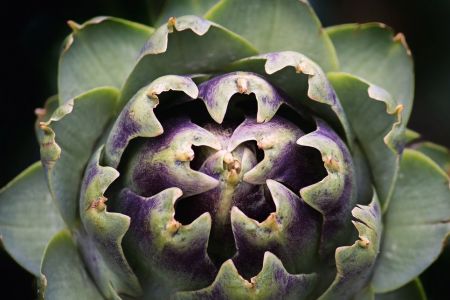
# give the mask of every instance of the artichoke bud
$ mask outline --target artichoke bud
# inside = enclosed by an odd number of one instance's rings
[[[353,168],[348,149],[338,135],[320,119],[315,118],[317,129],[311,133],[314,118],[304,118],[304,112],[293,101],[261,76],[247,72],[235,72],[217,76],[200,84],[197,91],[194,83],[188,77],[166,76],[159,78],[139,91],[124,108],[113,126],[102,153],[106,164],[118,169],[121,175],[106,193],[111,197],[111,209],[130,218],[130,226],[123,240],[124,253],[142,285],[153,287],[147,290],[150,296],[167,296],[177,292],[213,288],[220,279],[221,272],[232,272],[244,289],[258,290],[258,278],[270,276],[271,268],[281,268],[286,276],[310,287],[316,284],[315,278],[324,278],[330,283],[334,273],[327,265],[333,260],[333,250],[349,241],[352,235],[351,212],[353,205]],[[104,198],[101,194],[90,206],[104,210]],[[203,104],[211,117],[196,117]],[[181,107],[176,113],[171,113],[173,105]],[[256,110],[249,104],[256,98]],[[361,236],[359,245],[368,240]],[[289,113],[279,109],[283,104]],[[185,95],[171,91],[181,90]],[[154,108],[162,100],[160,108]]]
[[[424,141],[417,134],[405,132],[413,103],[413,64],[404,37],[381,24],[349,24],[323,29],[307,1],[240,0],[200,1],[149,1],[155,28],[112,17],[98,17],[81,24],[66,22],[72,31],[64,42],[58,69],[58,94],[48,100],[43,109],[36,109],[35,127],[42,161],[31,166],[0,190],[0,234],[5,251],[40,280],[42,297],[53,299],[263,299],[335,300],[385,298],[403,298],[420,285],[411,281],[435,260],[449,231],[450,199],[448,186],[449,150]],[[422,239],[407,238],[420,234]]]

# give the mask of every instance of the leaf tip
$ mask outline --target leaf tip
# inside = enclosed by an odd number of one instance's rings
[[[173,32],[175,26],[177,21],[175,17],[173,16],[172,16],[168,19],[167,23],[167,27],[169,31],[169,32]]]
[[[34,111],[35,114],[38,118],[39,119],[45,116],[47,112],[45,108],[36,108]]]
[[[411,52],[409,47],[406,41],[406,39],[403,33],[399,32],[393,37],[393,41],[396,42],[400,42],[401,44],[405,49],[408,56],[411,56]]]
[[[81,29],[81,25],[72,20],[68,20],[67,22],[67,26],[68,25],[70,29],[72,29],[73,32],[77,32]]]
[[[367,249],[371,243],[369,239],[365,236],[360,236],[358,241],[358,245],[362,248]]]

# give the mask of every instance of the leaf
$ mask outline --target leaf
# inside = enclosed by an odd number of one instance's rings
[[[404,108],[403,117],[406,123],[409,118],[412,107],[414,92],[414,79],[413,62],[410,51],[405,41],[403,34],[399,33],[394,36],[393,30],[385,25],[380,23],[369,23],[365,24],[347,24],[331,27],[326,29],[335,47],[340,64],[340,71],[354,74],[386,90],[391,94],[396,105],[402,104]]]
[[[386,293],[382,294],[375,294],[375,300],[427,300],[426,294],[420,281],[417,277],[416,279],[410,282],[406,285],[402,287],[391,292]]]
[[[381,232],[382,230],[381,215],[381,211],[377,196],[374,192],[372,202],[367,206],[358,205],[352,210],[352,214],[356,220],[352,221],[358,232],[359,238],[352,246],[343,246],[337,248],[335,254],[337,273],[334,281],[319,299],[320,300],[350,299],[364,288],[369,280],[379,252]]]
[[[247,71],[263,75],[267,79],[290,97],[285,98],[285,103],[301,115],[304,114],[305,106],[309,108],[318,116],[324,119],[342,135],[346,136],[348,146],[352,149],[353,136],[348,121],[341,104],[332,86],[323,70],[313,61],[301,53],[290,51],[282,51],[244,58],[234,62],[225,68],[226,71]]]
[[[355,197],[356,191],[353,162],[349,151],[345,144],[329,126],[321,120],[317,120],[317,129],[313,132],[304,135],[297,140],[297,144],[315,148],[320,151],[324,166],[327,172],[327,176],[318,182],[300,189],[301,198],[310,206],[322,214],[323,218],[320,249],[319,254],[322,258],[334,253],[336,246],[342,244],[342,241],[347,239],[351,230],[351,211],[356,201]]]
[[[65,300],[94,299],[104,299],[89,276],[77,251],[77,249],[68,231],[61,231],[52,238],[46,250],[42,265],[42,273],[45,277],[44,282],[48,283],[45,289],[45,299],[52,300],[67,299]]]
[[[450,149],[440,145],[431,142],[425,141],[420,141],[409,145],[409,147],[426,155],[432,159],[436,163],[450,176]]]
[[[399,176],[389,208],[384,217],[384,238],[379,257],[372,282],[375,292],[380,293],[391,291],[400,287],[414,278],[427,268],[439,255],[443,247],[443,243],[450,232],[450,194],[449,177],[429,158],[418,151],[407,149],[404,153],[401,163]]]
[[[257,54],[257,50],[240,36],[216,24],[195,16],[184,16],[172,20],[158,28],[145,45],[137,62],[124,87],[120,102],[122,106],[141,88],[162,75],[176,75],[202,73],[215,71],[237,59]]]
[[[81,253],[87,265],[99,288],[107,298],[116,298],[121,294],[127,295],[131,297],[138,297],[142,292],[138,280],[129,265],[124,255],[122,248],[122,240],[130,225],[130,218],[122,214],[108,211],[105,202],[107,199],[103,194],[113,181],[119,177],[119,172],[113,168],[100,166],[99,162],[103,149],[103,144],[94,153],[91,158],[85,171],[81,187],[80,198],[80,210],[81,220],[84,230],[77,231],[78,244],[81,250]]]
[[[251,42],[262,53],[287,50],[299,52],[307,56],[317,63],[326,71],[337,70],[338,64],[334,47],[326,33],[322,28],[319,20],[310,6],[307,1],[281,0],[222,0],[209,11],[205,16],[209,20],[216,22],[237,33]]]
[[[193,15],[202,16],[206,12],[214,5],[220,0],[164,0],[162,5],[162,9],[155,23],[156,25],[160,25],[167,21],[171,17],[177,17],[185,15]],[[158,1],[152,0],[150,3],[154,5]]]
[[[139,24],[113,17],[97,17],[79,25],[69,20],[69,25],[74,30],[67,39],[60,58],[58,74],[58,91],[60,104],[69,100],[92,89],[105,86],[114,87],[120,89],[133,67],[142,47],[153,32],[152,28]]]
[[[263,266],[261,270],[256,276],[252,277],[249,281],[240,276],[232,260],[228,260],[223,263],[213,283],[207,287],[196,291],[178,292],[173,299],[181,300],[196,299],[262,299],[295,299],[299,300],[308,299],[308,297],[313,291],[318,279],[317,274],[291,274],[286,271],[281,261],[275,255],[270,252],[265,252]]]
[[[94,149],[95,144],[113,115],[118,97],[118,91],[113,88],[99,88],[88,92],[65,103],[55,110],[48,121],[39,123],[44,134],[40,135],[41,159],[46,170],[50,191],[55,200],[63,218],[70,227],[74,225],[78,219],[77,200],[84,168]]]
[[[198,88],[190,78],[181,76],[171,75],[167,75],[158,78],[148,85],[140,89],[127,104],[122,110],[116,119],[111,129],[105,144],[105,160],[106,164],[113,167],[117,167],[123,154],[131,139],[138,137],[154,137],[162,134],[164,129],[158,120],[153,110],[159,103],[158,95],[164,92],[171,91],[181,91],[193,99],[197,98],[198,94]]]
[[[44,172],[40,162],[37,162],[26,169],[3,188],[0,191],[0,233],[3,244],[7,252],[24,268],[38,277],[40,276],[40,264],[45,247],[53,235],[64,227],[64,224],[48,190]]]
[[[328,77],[341,101],[343,107],[355,135],[369,163],[375,187],[379,196],[384,211],[387,208],[396,178],[398,170],[399,160],[399,155],[403,148],[403,129],[402,108],[396,105],[392,98],[386,91],[351,74],[344,73],[330,72]]]

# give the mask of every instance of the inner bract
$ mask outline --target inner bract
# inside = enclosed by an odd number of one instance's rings
[[[234,207],[247,216],[257,222],[277,222],[276,208],[270,191],[267,185],[268,180],[275,180],[297,195],[300,189],[323,179],[326,175],[320,153],[314,148],[299,145],[295,142],[311,129],[311,120],[307,120],[286,104],[281,109],[278,103],[273,104],[277,109],[277,114],[262,121],[257,119],[258,110],[254,93],[237,93],[232,96],[226,109],[226,114],[218,121],[213,119],[199,99],[186,103],[185,98],[182,94],[169,92],[162,95],[165,103],[181,103],[173,106],[163,105],[155,111],[164,131],[162,135],[152,138],[143,138],[133,141],[127,150],[120,165],[122,184],[133,192],[143,197],[151,197],[169,188],[176,187],[180,188],[183,194],[175,203],[175,220],[184,225],[189,224],[206,212],[210,214],[212,223],[207,252],[212,261],[218,267],[226,260],[232,258],[238,260],[239,254],[231,220],[231,212]],[[241,256],[239,265],[243,274],[251,276],[256,274],[263,261],[252,263],[253,259],[248,260],[248,265]],[[200,92],[216,83],[217,78],[199,85]],[[236,81],[237,89],[248,89],[248,82]],[[317,213],[311,209],[311,214],[318,218]]]

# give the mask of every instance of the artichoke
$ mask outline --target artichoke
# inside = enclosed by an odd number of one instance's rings
[[[405,128],[412,108],[414,83],[413,62],[403,35],[380,23],[352,24],[323,28],[307,1],[233,0],[171,1],[153,7],[155,28],[112,17],[98,17],[81,24],[67,22],[73,31],[65,40],[59,61],[58,94],[47,101],[44,108],[37,109],[36,132],[42,160],[32,165],[0,191],[0,231],[5,249],[23,267],[38,278],[41,296],[51,299],[425,299],[417,276],[437,258],[450,231],[449,151],[443,147],[422,140],[418,134]]]

